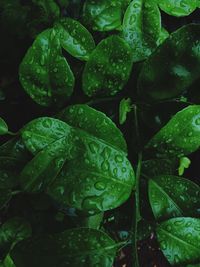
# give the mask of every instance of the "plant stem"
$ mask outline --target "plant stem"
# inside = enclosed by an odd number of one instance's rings
[[[138,156],[138,160],[136,172],[136,183],[134,197],[134,213],[132,226],[133,240],[132,242],[133,246],[132,245],[133,253],[133,258],[132,256],[133,262],[133,267],[139,267],[139,263],[137,247],[137,238],[138,222],[139,222],[141,218],[140,211],[139,190],[140,178],[142,162],[142,153],[143,152],[139,151]],[[139,149],[140,149],[140,138],[138,121],[137,112],[137,106],[135,105],[133,106],[134,110],[134,120],[136,133],[136,137]]]

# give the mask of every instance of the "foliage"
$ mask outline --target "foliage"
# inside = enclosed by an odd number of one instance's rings
[[[1,41],[0,59],[2,67],[0,86],[0,261],[0,267],[62,267],[75,266],[99,267],[128,266],[139,267],[166,266],[198,267],[200,263],[200,191],[199,176],[200,136],[200,95],[199,91],[200,69],[200,20],[196,17],[200,4],[197,0],[102,0],[68,1],[58,0],[6,1],[0,1]],[[150,243],[153,239],[160,254],[153,258],[146,257],[143,247],[145,242]],[[152,245],[148,245],[148,252]]]

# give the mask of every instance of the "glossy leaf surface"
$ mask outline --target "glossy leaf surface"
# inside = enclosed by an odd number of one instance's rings
[[[138,93],[141,98],[145,99],[145,101],[150,102],[166,99],[173,98],[179,95],[186,90],[199,78],[200,68],[200,51],[199,47],[200,45],[199,41],[200,25],[196,24],[188,24],[171,34],[157,49],[148,59],[144,64],[139,76],[138,85]]]
[[[123,21],[123,36],[124,38],[130,46],[132,51],[132,57],[134,62],[140,61],[145,59],[154,51],[157,46],[157,41],[160,35],[161,31],[161,18],[159,9],[155,1],[151,0],[133,0],[130,4],[126,11]]]
[[[57,106],[62,106],[73,92],[74,80],[74,76],[65,58],[62,56],[60,42],[58,37],[58,33],[53,29],[48,29],[38,35],[32,46],[28,50],[21,64],[19,69],[19,73],[20,81],[24,89],[31,98],[37,103],[43,106],[48,106],[52,105]]]
[[[92,53],[89,60],[86,64],[83,74],[83,90],[85,94],[89,96],[100,95],[111,96],[122,90],[128,79],[132,68],[132,64],[131,53],[129,46],[123,39],[117,36],[113,35],[103,40],[98,44],[96,48]]]
[[[60,20],[60,21],[56,23],[56,28],[59,29],[60,33],[60,38],[61,46],[69,53],[73,56],[81,60],[88,60],[91,53],[94,49],[95,48],[95,44],[92,36],[89,32],[82,24],[77,21],[70,18],[65,18]]]
[[[114,257],[118,246],[112,239],[103,232],[94,229],[84,228],[80,228],[78,229],[73,229],[65,231],[64,232],[52,235],[40,237],[36,237],[22,242],[16,246],[14,248],[11,253],[11,257],[12,257],[17,267],[24,267],[28,266],[33,267],[45,267],[43,266],[53,267],[58,266],[56,265],[70,267],[70,266],[77,267],[82,266],[95,267],[100,266],[111,267],[113,262]]]
[[[177,113],[150,141],[147,145],[146,148],[155,152],[157,157],[165,158],[169,156],[174,156],[181,157],[189,154],[195,151],[199,148],[200,142],[200,105],[191,105]]]
[[[161,220],[168,219],[173,217],[186,216],[190,215],[191,216],[195,216],[199,215],[197,211],[200,206],[200,187],[194,183],[189,180],[175,176],[169,175],[163,175],[161,176],[157,176],[150,179],[149,182],[148,190],[150,203],[155,217],[157,220]]]
[[[185,264],[191,264],[196,262],[200,260],[200,241],[199,243],[200,237],[199,233],[200,231],[200,219],[193,218],[187,217],[180,217],[178,218],[174,218],[164,222],[160,224],[157,228],[157,237],[160,244],[161,249],[165,256],[172,265],[182,266]]]

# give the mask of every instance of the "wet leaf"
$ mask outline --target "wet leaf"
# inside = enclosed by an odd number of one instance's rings
[[[60,38],[61,46],[68,52],[73,56],[81,60],[88,60],[91,53],[94,49],[95,47],[95,43],[92,36],[89,32],[82,24],[77,21],[70,18],[65,18],[60,20],[60,21],[56,23],[56,29],[60,31]]]
[[[198,216],[198,211],[197,211],[200,206],[200,187],[196,184],[191,181],[184,178],[170,175],[158,175],[160,176],[153,177],[149,180],[149,184],[148,189],[150,203],[155,217],[157,220],[161,220],[168,219],[173,217],[186,216]]]
[[[13,260],[17,267],[42,267],[46,266],[51,267],[55,267],[59,262],[59,266],[69,266],[78,267],[82,266],[95,267],[101,266],[108,267],[112,267],[113,262],[118,246],[110,237],[103,232],[94,229],[84,228],[78,228],[64,231],[64,232],[52,235],[39,237],[35,237],[24,241],[17,244],[11,252],[11,256]]]
[[[28,50],[21,64],[20,63],[19,73],[20,81],[24,89],[31,98],[37,103],[43,106],[62,106],[72,94],[74,85],[74,76],[65,58],[62,56],[60,42],[58,37],[58,33],[53,29],[47,29],[37,36],[32,46]]]
[[[154,51],[157,46],[157,41],[160,36],[161,30],[161,18],[159,9],[157,5],[154,0],[135,0],[130,3],[127,9],[123,21],[123,37],[131,47],[132,53],[133,62],[137,62],[145,59]]]
[[[199,138],[200,136],[200,105],[191,105],[178,112],[149,142],[145,148],[151,150],[155,152],[157,157],[166,158],[170,156],[177,157],[182,157],[191,153],[195,151],[199,148],[200,144]]]
[[[200,241],[199,243],[200,237],[199,233],[200,231],[200,219],[192,218],[181,217],[179,218],[174,218],[164,222],[160,224],[157,228],[157,237],[160,244],[161,249],[168,261],[173,265],[183,266],[185,264],[191,264],[196,262],[200,260]]]
[[[200,45],[199,41],[200,25],[196,24],[189,24],[179,29],[170,35],[156,50],[147,60],[144,64],[138,79],[138,95],[147,102],[150,102],[177,97],[186,90],[188,90],[193,83],[199,79],[200,67]]]
[[[122,90],[128,79],[131,72],[132,66],[131,52],[128,44],[121,38],[117,36],[113,35],[99,42],[96,48],[92,53],[89,60],[86,64],[83,74],[82,80],[83,88],[84,93],[89,96],[100,95],[110,96],[115,94]],[[115,48],[113,51],[113,46]]]

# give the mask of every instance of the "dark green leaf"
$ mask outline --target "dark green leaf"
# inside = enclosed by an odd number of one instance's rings
[[[178,112],[150,141],[147,145],[146,148],[155,152],[157,157],[165,158],[173,156],[182,157],[191,153],[198,149],[200,145],[200,105],[192,105]]]
[[[124,40],[117,36],[113,35],[105,39],[98,44],[96,48],[92,53],[89,60],[86,64],[83,75],[83,89],[86,95],[90,96],[99,95],[104,95],[108,96],[113,95],[122,90],[122,89],[128,80],[132,67],[131,51],[128,44]]]
[[[44,12],[44,16],[46,16],[48,21],[54,20],[58,18],[59,18],[60,14],[60,10],[58,6],[54,0],[32,0],[32,2],[40,7],[41,7]]]
[[[196,262],[200,260],[200,234],[199,236],[200,230],[200,219],[192,218],[188,217],[188,218],[181,217],[179,218],[174,218],[164,222],[160,224],[157,228],[157,237],[160,244],[161,249],[165,256],[172,265],[182,266],[185,264],[191,264]]]
[[[8,127],[5,121],[0,117],[0,135],[4,135],[8,133]]]
[[[65,103],[73,91],[74,81],[74,76],[65,58],[62,56],[60,42],[58,37],[58,33],[53,29],[48,29],[38,35],[32,46],[28,50],[20,66],[19,73],[21,83],[24,89],[35,102],[43,106],[48,106],[52,105],[61,106]]]
[[[139,76],[138,85],[138,92],[141,98],[148,102],[176,97],[189,88],[200,76],[200,52],[199,45],[200,25],[196,24],[189,24],[179,29],[170,35],[170,37],[166,39],[148,59],[144,64]]]
[[[86,1],[84,5],[84,19],[86,24],[91,26],[93,30],[98,31],[109,31],[117,29],[119,29],[121,25],[123,9],[125,4],[129,4],[127,3],[131,1],[115,0],[100,0],[102,1],[94,0],[86,0]]]
[[[123,36],[130,46],[132,51],[132,57],[134,62],[140,61],[145,59],[154,51],[157,46],[157,41],[160,36],[161,30],[161,21],[160,12],[158,7],[154,0],[133,0],[130,4],[126,11],[123,22]]]
[[[157,220],[162,220],[180,216],[193,216],[198,215],[197,211],[200,206],[200,187],[194,183],[189,180],[175,176],[169,175],[163,175],[154,177],[149,180],[149,190],[148,188],[150,202],[154,215]]]
[[[193,12],[196,9],[197,5],[197,1],[195,0],[156,0],[159,5],[160,8],[165,12],[170,15],[178,17],[182,16],[186,16]]]
[[[68,52],[73,56],[81,60],[88,60],[91,53],[94,49],[95,47],[95,43],[92,36],[89,32],[82,24],[77,21],[70,18],[65,18],[60,20],[60,21],[56,23],[56,29],[59,29],[60,33],[60,38],[61,46]]]
[[[111,267],[117,250],[118,246],[112,239],[103,232],[94,229],[84,228],[78,228],[65,231],[61,233],[47,236],[40,237],[36,237],[31,239],[25,240],[16,245],[11,252],[11,256],[15,263],[17,267],[42,267],[46,266],[51,267],[59,266],[72,267]]]

